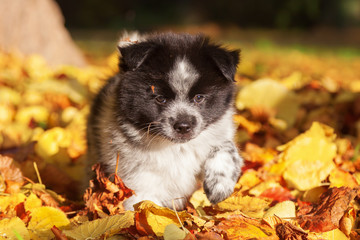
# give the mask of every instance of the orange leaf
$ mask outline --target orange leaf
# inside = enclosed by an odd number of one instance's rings
[[[291,193],[288,189],[281,187],[274,187],[267,189],[261,193],[260,197],[270,198],[271,199],[275,202],[282,202],[288,200],[295,200],[294,195],[293,197]]]
[[[228,239],[252,239],[273,240],[278,239],[275,232],[271,227],[266,224],[254,219],[246,217],[242,215],[234,215],[236,214],[228,216],[226,219],[221,219],[220,224],[215,227],[214,226],[214,230],[221,232],[222,231],[226,232]]]
[[[348,172],[342,170],[338,168],[334,168],[336,169],[333,169],[331,173],[330,172],[329,180],[331,184],[330,187],[341,187],[343,186],[353,188],[358,186],[358,185],[354,177]]]

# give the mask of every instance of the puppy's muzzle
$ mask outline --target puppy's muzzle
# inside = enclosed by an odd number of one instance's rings
[[[197,120],[196,122],[196,117],[191,115],[180,115],[175,119],[173,119],[173,122],[172,126],[177,138],[184,140],[188,140],[192,138],[193,136],[194,131],[193,131],[196,126]]]

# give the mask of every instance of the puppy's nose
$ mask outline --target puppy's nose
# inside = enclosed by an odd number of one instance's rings
[[[191,124],[188,122],[176,122],[173,127],[174,127],[174,128],[176,132],[181,134],[185,134],[189,132],[190,132],[191,128]]]

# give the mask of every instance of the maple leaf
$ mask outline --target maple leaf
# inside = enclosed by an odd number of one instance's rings
[[[356,188],[352,189],[350,188],[343,187],[339,188],[330,188],[327,192],[323,193],[320,197],[319,203],[315,205],[311,208],[308,207],[300,208],[297,214],[299,223],[302,228],[307,229],[314,232],[324,232],[332,230],[339,227],[341,218],[343,217],[346,212],[348,208],[350,203],[360,191],[360,188]]]

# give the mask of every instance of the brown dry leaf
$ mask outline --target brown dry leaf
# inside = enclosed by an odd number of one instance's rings
[[[307,229],[314,232],[326,232],[334,229],[339,227],[341,218],[343,217],[351,202],[359,192],[360,190],[359,188],[349,189],[351,188],[342,187],[340,188],[331,188],[320,197],[319,203],[311,208],[300,208],[297,214],[299,223],[302,228]]]
[[[85,204],[88,211],[96,217],[100,215],[105,216],[103,213],[109,213],[112,215],[124,212],[123,201],[128,198],[133,194],[133,191],[125,186],[121,179],[116,175],[112,183],[102,170],[100,164],[97,164],[92,167],[96,174],[96,178],[90,181],[90,187],[86,191],[84,195]]]
[[[225,232],[227,239],[253,239],[272,240],[279,239],[276,235],[275,230],[266,224],[254,219],[238,214],[233,214],[235,215],[230,215],[223,219],[219,219],[221,220],[219,224],[213,228],[217,233]]]
[[[333,141],[336,136],[333,132],[334,130],[327,126],[317,122],[314,122],[310,129],[304,133],[298,136],[293,140],[284,145],[279,147],[278,149],[283,151],[280,156],[281,160],[284,164],[284,169],[283,176],[288,186],[303,191],[319,186],[323,180],[325,180],[330,173],[335,167],[333,159],[336,155],[336,146]]]
[[[60,229],[55,226],[54,225],[51,229],[51,230],[55,236],[55,239],[58,240],[68,240],[68,238],[64,235]]]
[[[276,232],[280,239],[285,240],[307,240],[308,238],[308,233],[303,230],[300,228],[295,226],[289,222],[284,222],[282,223],[281,223],[276,226]]]
[[[0,181],[4,181],[5,185],[5,189],[4,189],[6,193],[14,193],[19,192],[20,188],[23,184],[23,176],[21,171],[15,164],[12,158],[0,155],[0,177],[1,175]]]
[[[219,234],[215,232],[200,232],[202,233],[197,233],[196,236],[196,240],[223,240],[223,237]],[[193,239],[195,239],[194,237]]]

